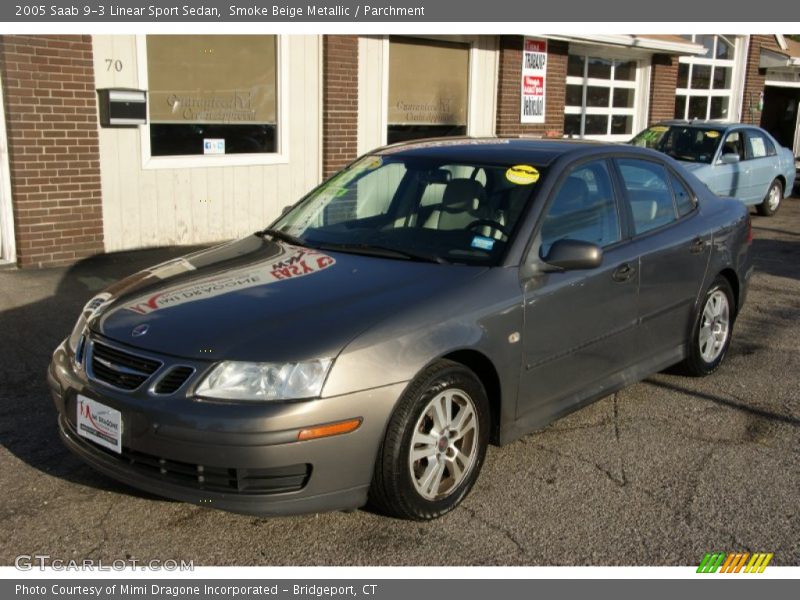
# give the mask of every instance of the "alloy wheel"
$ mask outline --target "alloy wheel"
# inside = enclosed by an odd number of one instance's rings
[[[461,389],[451,388],[436,395],[423,410],[414,428],[408,462],[412,480],[417,491],[424,499],[433,500],[444,498],[454,491],[465,479],[475,464],[478,453],[478,429],[479,425],[474,402],[468,394]]]
[[[710,363],[717,359],[724,350],[730,331],[730,308],[728,298],[722,290],[716,290],[708,297],[704,308],[698,336],[700,353],[704,361]]]

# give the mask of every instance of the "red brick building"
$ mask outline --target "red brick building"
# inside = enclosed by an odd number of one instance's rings
[[[535,135],[624,141],[651,123],[676,117],[759,123],[799,155],[797,104],[800,99],[800,44],[780,35],[712,35],[452,36],[159,36],[5,36],[0,37],[1,122],[0,127],[0,260],[24,267],[67,264],[100,252],[161,245],[207,243],[246,234],[276,218],[281,209],[363,152],[394,141],[444,135]],[[100,127],[98,89],[147,91],[147,123],[122,127]]]

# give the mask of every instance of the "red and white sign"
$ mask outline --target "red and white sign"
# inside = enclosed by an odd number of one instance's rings
[[[272,284],[276,282],[300,277],[322,271],[335,264],[335,259],[327,254],[306,248],[296,248],[290,251],[284,250],[269,261],[233,270],[216,277],[204,278],[199,281],[168,288],[146,297],[138,297],[123,308],[142,315],[147,315],[156,311],[189,302],[207,299],[247,288]],[[176,266],[175,273],[181,272]]]
[[[520,123],[545,123],[545,117],[547,48],[547,41],[525,37],[524,42],[522,61],[521,92],[521,108]]]
[[[77,416],[76,420],[77,430],[79,435],[118,453],[121,453],[122,423],[122,417],[120,412],[84,396],[77,395]]]

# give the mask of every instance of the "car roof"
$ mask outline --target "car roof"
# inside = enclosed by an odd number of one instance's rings
[[[450,137],[446,138],[434,138],[396,144],[377,149],[374,153],[381,156],[416,157],[458,162],[471,162],[487,164],[532,164],[546,167],[558,158],[568,154],[589,154],[605,148],[628,152],[632,147],[614,143],[572,139],[547,139],[500,137]]]
[[[753,125],[741,123],[732,123],[709,120],[701,120],[697,119],[689,120],[676,120],[667,120],[659,122],[657,125],[668,126],[676,126],[693,127],[707,129],[716,129],[722,131],[726,131],[735,128],[748,128],[763,131],[760,127]]]

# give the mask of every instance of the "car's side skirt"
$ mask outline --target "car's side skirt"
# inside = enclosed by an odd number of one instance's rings
[[[602,398],[679,362],[686,357],[686,346],[683,344],[658,354],[593,384],[574,394],[555,400],[522,415],[515,421],[507,424],[500,429],[499,444],[503,445],[511,442],[533,431],[543,428],[558,419]]]

